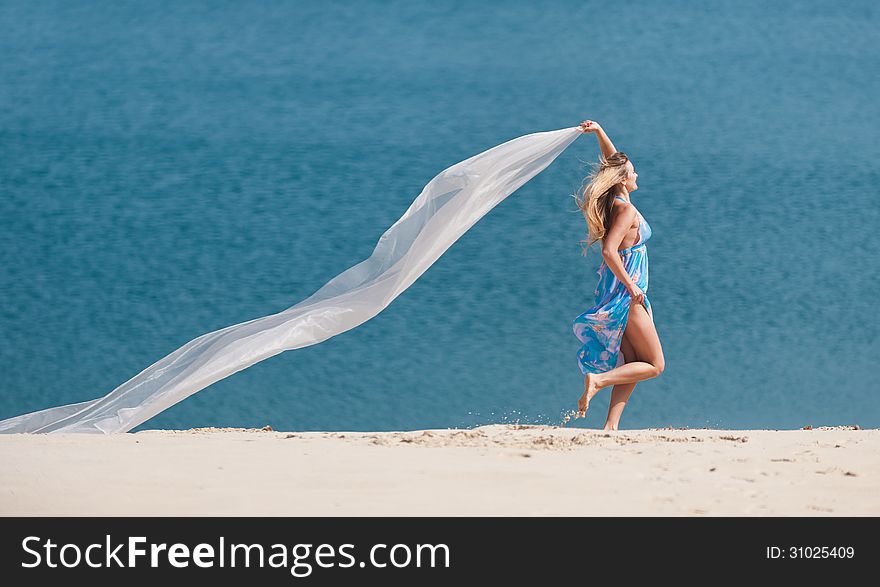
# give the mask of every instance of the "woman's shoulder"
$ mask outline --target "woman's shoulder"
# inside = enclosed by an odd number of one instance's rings
[[[632,206],[632,203],[629,201],[627,201],[617,194],[612,197],[612,203],[616,206]]]
[[[614,213],[628,212],[631,214],[635,214],[637,210],[634,205],[630,202],[626,202],[614,197],[612,210],[616,212]]]

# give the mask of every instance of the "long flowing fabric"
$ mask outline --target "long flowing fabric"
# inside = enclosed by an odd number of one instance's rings
[[[234,325],[200,336],[153,364],[100,399],[41,410],[0,421],[0,433],[123,433],[215,382],[282,352],[313,345],[360,325],[382,311],[432,265],[462,234],[494,207],[544,169],[583,133],[576,127],[521,136],[473,156],[446,169],[430,181],[404,214],[381,236],[371,256],[333,278],[311,296],[281,312]]]

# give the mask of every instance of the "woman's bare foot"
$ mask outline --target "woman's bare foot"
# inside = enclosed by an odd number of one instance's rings
[[[584,417],[589,405],[590,401],[601,388],[598,383],[596,374],[588,373],[585,378],[585,390],[578,402],[578,417]]]

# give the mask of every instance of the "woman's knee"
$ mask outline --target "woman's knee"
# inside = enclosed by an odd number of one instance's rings
[[[655,377],[663,373],[665,366],[665,359],[661,356],[658,360],[651,362],[655,370]]]

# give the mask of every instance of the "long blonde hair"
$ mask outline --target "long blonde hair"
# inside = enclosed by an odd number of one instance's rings
[[[599,164],[593,163],[591,173],[586,177],[582,186],[574,196],[578,206],[585,218],[588,229],[587,239],[578,243],[586,243],[586,247],[582,247],[584,255],[590,246],[606,235],[615,193],[615,186],[626,180],[628,157],[625,153],[618,151],[607,157],[600,155]]]

